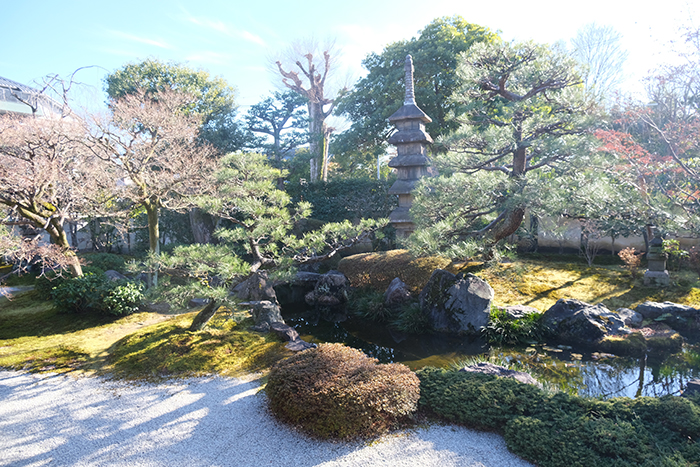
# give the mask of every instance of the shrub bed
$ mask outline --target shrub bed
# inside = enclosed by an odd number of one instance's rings
[[[451,422],[481,429],[495,430],[503,434],[510,450],[541,467],[602,466],[687,466],[700,464],[700,448],[696,442],[700,437],[700,407],[689,399],[673,396],[657,398],[643,397],[635,399],[617,398],[603,401],[564,394],[549,394],[535,387],[516,382],[512,379],[433,368],[426,368],[417,372],[421,382],[421,408]]]
[[[96,312],[116,316],[126,315],[136,312],[143,298],[142,286],[140,283],[122,280],[118,281],[113,281],[103,275],[86,274],[83,276],[64,280],[51,289],[50,296],[59,311],[69,313]]]
[[[322,438],[338,438],[371,437],[383,433],[409,416],[416,410],[419,397],[419,381],[415,374],[402,364],[377,364],[377,360],[369,357],[360,351],[340,344],[321,344],[318,348],[304,351],[274,365],[271,370],[266,388],[271,410],[281,419],[300,426],[303,430]]]

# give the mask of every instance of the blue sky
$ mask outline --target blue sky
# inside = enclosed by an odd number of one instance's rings
[[[254,1],[194,0],[190,1],[122,0],[118,2],[70,0],[0,0],[0,32],[3,48],[0,58],[0,76],[31,85],[46,75],[57,73],[64,78],[80,67],[95,65],[78,73],[78,80],[92,87],[86,98],[94,103],[104,101],[102,80],[106,74],[128,63],[150,57],[177,62],[221,76],[238,90],[238,104],[249,105],[259,102],[280,83],[269,67],[273,57],[288,47],[292,41],[311,36],[321,41],[333,38],[342,52],[339,75],[351,82],[362,75],[361,60],[371,51],[379,52],[389,43],[415,36],[421,28],[437,17],[458,14],[468,21],[500,31],[506,40],[534,40],[540,42],[568,41],[582,25],[592,22],[615,27],[624,37],[624,45],[629,51],[627,74],[631,83],[637,82],[650,69],[664,60],[668,41],[677,38],[681,25],[700,22],[700,6],[686,0],[667,0],[663,2],[616,0],[593,0],[582,2],[502,0],[498,2],[429,0],[383,1],[357,0],[350,2],[318,1]]]

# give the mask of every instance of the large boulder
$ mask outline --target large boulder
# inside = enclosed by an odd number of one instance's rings
[[[126,276],[115,270],[108,270],[104,272],[104,274],[110,281],[127,280],[127,276]]]
[[[441,269],[436,269],[419,296],[420,304],[423,313],[427,316],[430,325],[435,331],[459,334],[477,332],[489,323],[489,315],[494,294],[493,290],[488,283],[472,274],[462,275],[456,275]]]
[[[635,310],[642,315],[644,319],[654,320],[663,316],[667,316],[675,318],[687,319],[700,318],[700,310],[694,308],[689,306],[677,304],[672,302],[655,302],[647,301],[637,306]]]
[[[269,324],[270,330],[272,332],[279,338],[284,341],[292,342],[299,339],[299,334],[295,329],[288,325],[282,322],[273,322]]]
[[[503,307],[497,307],[501,310],[505,312],[509,319],[514,320],[526,318],[528,316],[534,314],[538,314],[541,312],[539,310],[533,307],[525,305],[510,305]]]
[[[606,336],[625,335],[631,333],[625,326],[624,322],[617,313],[611,311],[601,304],[595,305],[589,304],[579,300],[569,299],[560,299],[549,309],[543,315],[542,322],[559,340],[576,344],[592,344],[597,343]]]
[[[250,276],[244,281],[235,286],[232,291],[239,299],[252,302],[259,301],[269,301],[277,303],[277,297],[272,283],[268,278],[267,274],[262,271],[258,271]]]
[[[336,271],[331,271],[319,277],[315,285],[314,290],[308,293],[305,297],[306,303],[313,306],[326,307],[335,307],[346,303],[348,299],[348,292],[349,282],[347,278],[343,273]]]
[[[240,303],[241,306],[247,306],[251,307],[251,313],[255,323],[254,328],[255,330],[264,331],[270,331],[270,325],[274,323],[284,323],[279,305],[276,303],[266,300],[263,301],[255,301]]]
[[[637,328],[641,327],[643,322],[643,315],[636,311],[626,308],[620,308],[616,310],[616,311],[621,319],[622,319],[626,326],[630,327]]]
[[[248,307],[250,305],[255,324],[251,329],[258,332],[272,332],[280,339],[287,342],[285,346],[289,351],[300,352],[317,346],[301,339],[297,331],[292,327],[286,324],[281,316],[279,304],[268,301],[253,301],[240,304]]]
[[[313,291],[318,281],[323,275],[318,273],[305,271],[298,271],[293,280],[276,283],[274,286],[278,301],[281,305],[298,304],[305,302],[305,297],[309,292]]]
[[[400,278],[396,277],[392,281],[384,294],[384,304],[388,306],[393,306],[402,304],[410,300],[411,294],[406,283],[403,282]]]
[[[487,362],[481,362],[477,364],[466,366],[458,371],[480,373],[502,377],[512,378],[522,383],[533,385],[537,386],[541,388],[543,386],[528,373],[508,369],[504,367]]]

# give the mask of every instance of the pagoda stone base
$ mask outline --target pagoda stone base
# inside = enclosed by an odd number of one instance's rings
[[[657,271],[647,270],[644,274],[644,280],[643,278],[644,285],[659,286],[665,287],[671,285],[670,276],[667,270]]]

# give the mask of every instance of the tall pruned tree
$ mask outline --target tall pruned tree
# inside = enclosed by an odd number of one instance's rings
[[[149,244],[151,253],[157,256],[160,251],[159,210],[164,207],[172,210],[187,209],[194,206],[190,198],[209,189],[215,164],[212,149],[198,140],[199,114],[187,113],[183,110],[194,103],[193,98],[181,92],[165,89],[158,92],[156,100],[144,91],[127,94],[110,102],[111,115],[102,119],[94,119],[91,123],[91,134],[87,145],[93,153],[119,174],[124,183],[118,194],[123,199],[129,200],[133,206],[143,208],[148,216]],[[157,286],[157,274],[153,274],[150,286]]]
[[[412,211],[413,219],[424,229],[439,229],[439,237],[446,243],[467,238],[484,238],[492,245],[515,232],[521,224],[528,206],[540,197],[539,191],[553,188],[562,181],[561,174],[574,159],[589,154],[593,147],[588,134],[592,124],[590,103],[586,98],[574,61],[561,48],[527,43],[500,43],[476,43],[462,57],[457,71],[462,82],[454,96],[463,125],[458,132],[437,141],[448,152],[435,155],[434,161],[440,170],[441,177],[425,180],[418,189]]]
[[[290,90],[284,93],[276,92],[261,102],[250,107],[245,117],[249,132],[264,134],[263,139],[254,145],[260,148],[274,162],[277,167],[281,167],[282,160],[291,150],[307,142],[309,138],[304,127],[308,127],[307,114],[303,109],[307,102],[302,95]]]
[[[338,98],[329,96],[328,82],[329,76],[334,70],[335,52],[331,46],[324,47],[325,50],[319,50],[315,43],[299,47],[291,53],[295,68],[288,68],[288,72],[281,61],[276,62],[277,68],[282,77],[282,81],[285,86],[303,97],[306,101],[308,112],[308,132],[310,153],[313,161],[321,163],[321,177],[323,181],[328,181],[329,145],[330,135],[335,130],[327,125],[327,118],[332,114]],[[346,89],[342,89],[337,95],[341,97]]]
[[[404,97],[404,61],[409,53],[413,58],[416,102],[433,120],[426,127],[428,133],[435,138],[458,129],[459,125],[453,114],[457,104],[451,100],[451,96],[460,84],[456,69],[460,54],[466,52],[473,44],[481,42],[493,42],[499,36],[485,28],[468,22],[459,16],[437,18],[431,22],[414,38],[389,44],[381,53],[371,53],[361,62],[368,72],[338,103],[337,113],[347,117],[352,123],[350,129],[337,137],[333,144],[342,152],[346,153],[359,162],[376,163],[376,157],[386,151],[388,137],[394,128],[387,119],[402,106]]]
[[[176,273],[200,279],[187,288],[174,288],[169,292],[178,298],[195,292],[200,296],[205,296],[217,301],[230,300],[229,285],[241,277],[265,271],[285,274],[292,271],[297,265],[323,261],[356,244],[387,224],[387,219],[363,219],[355,223],[348,221],[326,223],[317,229],[299,236],[293,232],[296,223],[310,214],[312,206],[307,202],[293,203],[286,192],[277,188],[276,181],[285,175],[280,169],[272,167],[264,154],[236,152],[220,158],[214,193],[198,197],[197,202],[203,210],[226,220],[228,225],[216,231],[221,243],[214,245],[194,245],[178,247],[163,262]],[[210,280],[214,275],[219,279],[215,284]]]

